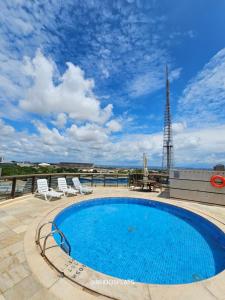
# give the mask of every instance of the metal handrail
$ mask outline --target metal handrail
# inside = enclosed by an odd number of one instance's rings
[[[54,221],[49,221],[44,223],[38,228],[37,229],[36,233],[35,237],[36,235],[35,239],[35,243],[38,245],[40,245],[40,239],[45,237],[40,237],[41,231],[43,227],[49,224],[52,224],[53,225],[55,229],[59,229],[58,228]]]
[[[47,241],[49,237],[55,235],[53,234],[58,233],[60,236],[60,247],[64,250],[62,251],[66,252],[69,256],[71,252],[71,247],[66,237],[63,233],[57,226],[54,221],[49,221],[44,223],[39,227],[38,228],[36,232],[35,243],[40,246],[42,256],[45,256],[46,246]],[[52,227],[56,228],[53,230],[45,236],[41,237],[41,232],[44,226],[49,225],[47,224],[52,224]],[[40,241],[43,237],[44,239],[43,247],[41,246]]]
[[[45,237],[43,245],[43,248],[41,248],[42,252],[41,250],[41,255],[44,256],[45,256],[46,247],[47,241],[49,237],[55,235],[53,234],[58,233],[60,236],[60,245],[59,243],[60,247],[65,251],[63,252],[66,252],[69,256],[71,252],[71,247],[67,239],[63,233],[60,229],[56,229],[52,231],[46,236]],[[67,245],[68,249],[65,248],[64,245]]]

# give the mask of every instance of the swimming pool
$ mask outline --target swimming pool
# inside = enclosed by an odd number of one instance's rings
[[[212,277],[225,269],[225,234],[216,226],[202,217],[189,211],[169,204],[137,198],[101,198],[82,202],[69,206],[58,214],[54,221],[66,236],[71,246],[71,257],[97,271],[119,278],[133,280],[137,282],[157,284],[177,284],[190,283]],[[59,237],[55,234],[55,240],[59,243]]]

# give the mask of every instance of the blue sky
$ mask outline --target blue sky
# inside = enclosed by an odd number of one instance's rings
[[[82,1],[73,0],[57,1],[42,1],[8,0],[0,3],[0,38],[1,42],[0,55],[1,66],[0,71],[0,154],[8,160],[57,161],[90,161],[95,163],[133,165],[140,164],[143,152],[147,153],[150,165],[161,165],[163,116],[165,101],[165,64],[169,65],[171,85],[171,98],[175,154],[175,166],[210,167],[217,163],[225,163],[225,36],[224,1],[203,0],[161,1],[152,0]]]

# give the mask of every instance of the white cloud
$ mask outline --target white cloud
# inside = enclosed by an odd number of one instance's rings
[[[172,126],[173,133],[180,133],[184,131],[187,127],[186,123],[184,122],[176,122],[178,123],[173,123]]]
[[[101,108],[100,101],[95,96],[93,92],[94,82],[92,79],[86,79],[83,71],[79,67],[74,65],[71,63],[67,63],[67,69],[63,75],[58,79],[59,83],[55,84],[53,80],[55,72],[57,73],[56,67],[53,61],[47,58],[39,51],[37,51],[36,56],[31,60],[27,57],[25,66],[27,74],[33,78],[33,84],[27,93],[26,98],[20,101],[20,107],[25,110],[45,115],[55,113],[67,113],[69,117],[78,120],[82,120],[96,122],[102,124],[106,122],[111,117],[113,108],[111,104],[107,105],[105,108]]]
[[[162,73],[159,72],[155,70],[154,72],[151,72],[141,75],[134,79],[134,81],[130,83],[130,85],[128,89],[131,96],[136,97],[142,96],[149,93],[152,93],[163,87],[164,82],[163,79]]]
[[[165,74],[164,70],[162,66],[166,63],[162,63],[161,67],[157,66],[158,67],[153,67],[152,71],[141,75],[138,75],[129,85],[128,90],[131,96],[133,97],[137,97],[153,93],[158,90],[164,87],[165,85]],[[177,69],[172,69],[169,73],[170,82],[177,80],[180,76],[182,69],[180,68],[175,68]]]
[[[109,129],[109,130],[113,132],[117,132],[122,130],[122,126],[120,122],[117,120],[113,120],[109,121],[106,125]]]
[[[14,134],[15,131],[13,127],[5,124],[3,121],[3,120],[0,119],[0,135],[3,137],[13,134]]]
[[[16,98],[20,95],[20,91],[19,91],[17,86],[7,77],[0,74],[1,89],[3,93],[6,93],[8,97],[11,97],[15,99]]]
[[[64,113],[59,113],[56,118],[56,119],[52,121],[52,125],[53,123],[56,127],[60,128],[64,128],[67,122],[67,115]]]
[[[211,59],[191,82],[187,85],[179,102],[180,112],[180,118],[185,119],[190,126],[208,126],[209,123],[224,123],[225,107],[225,48],[223,48]]]
[[[35,121],[33,122],[39,132],[40,136],[41,137],[44,144],[47,145],[55,145],[64,141],[64,138],[55,127],[51,131],[48,127],[42,123],[37,121]]]
[[[173,81],[178,79],[180,77],[182,70],[182,68],[177,68],[173,70],[172,70],[169,75],[170,82],[174,82]]]
[[[78,127],[78,126],[74,124],[67,131],[67,136],[69,136],[77,141],[81,142],[90,143],[94,142],[100,144],[101,144],[107,141],[108,140],[108,136],[105,129],[95,124],[87,124],[84,126]]]
[[[179,111],[176,118],[177,122],[173,124],[173,130],[175,135],[174,139],[174,143],[176,147],[175,156],[176,162],[181,165],[184,164],[199,164],[212,165],[218,163],[225,163],[225,124],[224,120],[225,110],[225,48],[219,51],[188,84],[186,88],[184,89],[183,94],[179,101]]]
[[[110,154],[107,158],[112,160],[116,157],[118,162],[128,162],[137,161],[142,162],[142,158],[143,152],[148,153],[149,161],[149,165],[154,165],[161,164],[160,158],[161,154],[162,144],[162,133],[158,133],[154,134],[130,134],[123,136],[123,138],[109,147]]]
[[[73,125],[62,133],[55,128],[51,129],[39,122],[34,122],[39,134],[31,134],[24,132],[15,131],[12,126],[6,124],[0,119],[0,128],[1,132],[0,139],[0,154],[9,159],[43,161],[58,161],[66,159],[70,161],[92,161],[96,163],[112,163],[123,164],[137,162],[141,164],[143,151],[148,154],[150,166],[161,165],[162,145],[162,132],[151,134],[131,134],[123,135],[121,139],[112,139],[109,135],[108,129],[95,124],[88,124],[81,126]],[[204,164],[210,166],[220,163],[224,163],[225,159],[225,125],[210,128],[196,129],[186,129],[184,124],[176,124],[174,136],[175,154],[175,161],[176,165]]]
[[[225,132],[225,125],[220,126],[203,128],[201,129],[186,129],[186,130],[176,134],[174,138],[175,146],[176,144],[175,153],[176,163],[180,164],[180,165],[189,163],[194,164],[203,164],[210,165],[218,163],[225,163],[225,138],[224,140]]]
[[[30,23],[23,20],[19,18],[13,18],[15,19],[10,19],[11,21],[9,24],[9,26],[15,30],[15,33],[26,35],[27,35],[33,32],[34,28],[33,27],[31,23],[30,25]]]

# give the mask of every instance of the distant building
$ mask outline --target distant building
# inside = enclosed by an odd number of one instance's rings
[[[66,162],[61,162],[57,164],[54,165],[61,168],[72,168],[87,169],[92,169],[94,168],[94,164],[92,163],[82,163]]]
[[[24,167],[31,167],[35,166],[35,164],[30,162],[17,162],[17,164],[16,162],[17,166]]]
[[[50,166],[50,164],[46,163],[39,163],[38,166],[41,167],[46,167]]]
[[[91,169],[87,168],[89,169],[81,169],[81,170],[84,174],[85,172],[88,173],[93,173],[94,169],[90,168]],[[79,170],[80,170],[80,169],[79,168]]]
[[[4,158],[2,157],[0,157],[0,163],[3,163],[4,162]]]
[[[97,167],[99,168],[95,168],[95,173],[111,173],[109,174],[117,173],[117,169],[107,168],[101,168]],[[94,170],[93,171],[94,173]]]
[[[225,171],[225,166],[222,164],[216,164],[218,165],[214,166],[213,170],[216,171]]]

